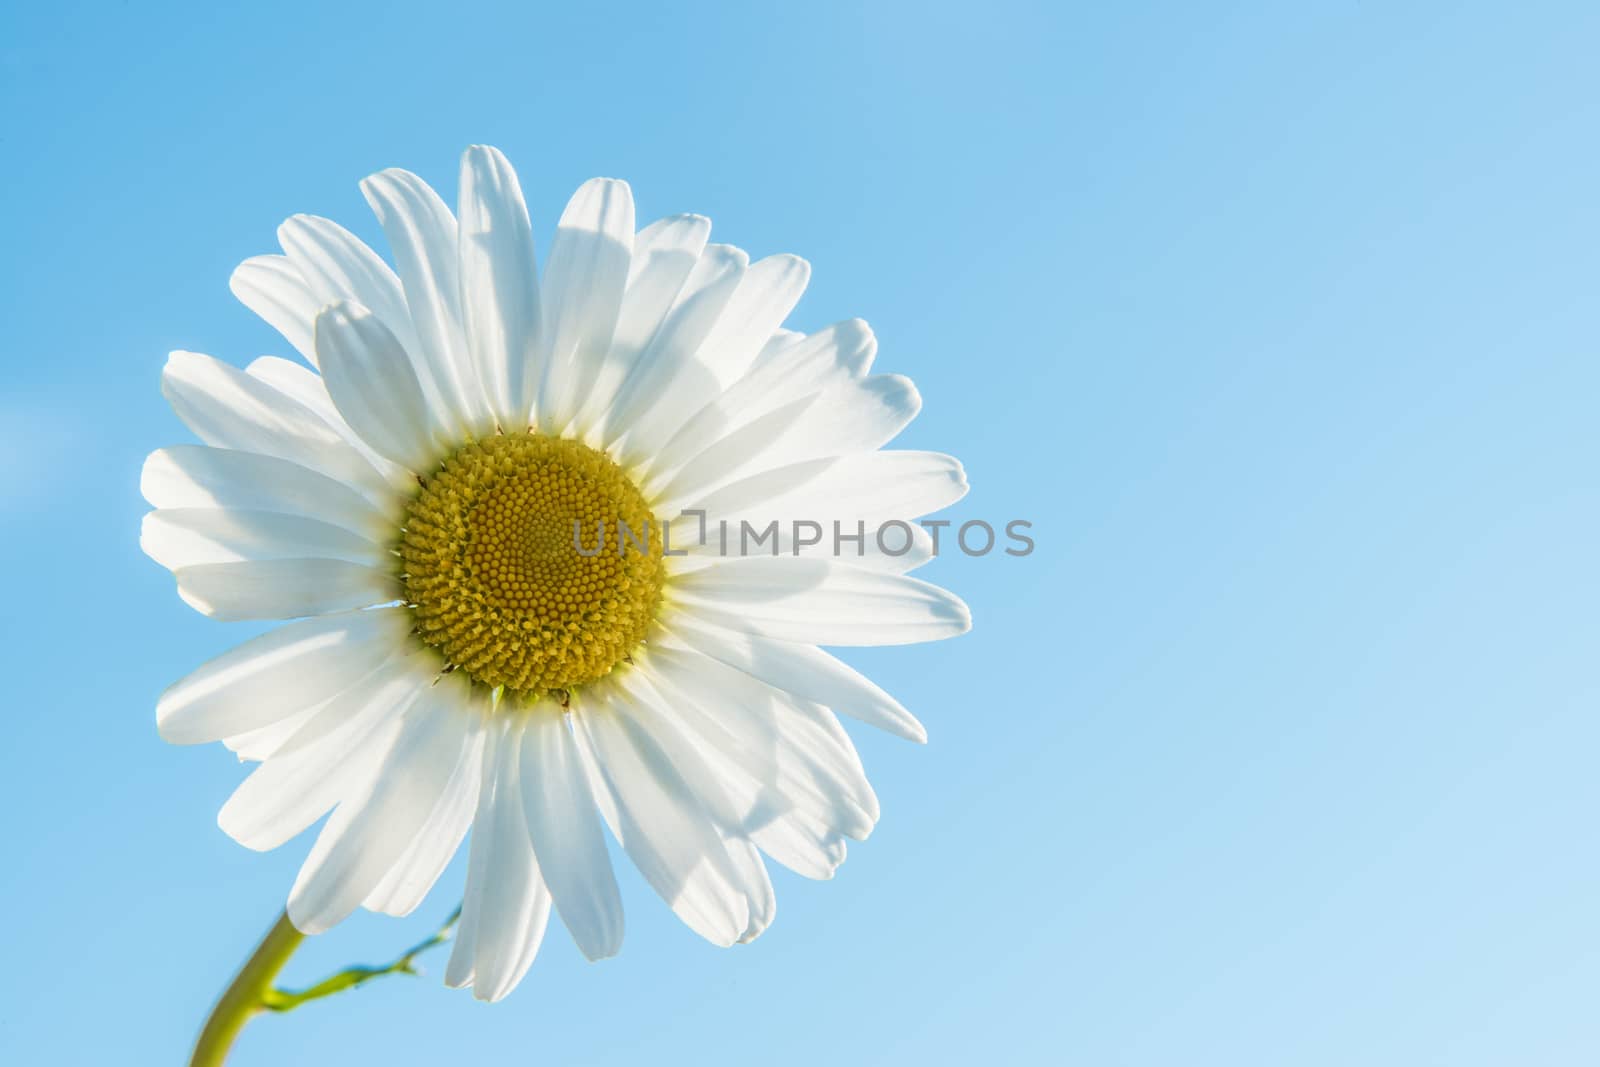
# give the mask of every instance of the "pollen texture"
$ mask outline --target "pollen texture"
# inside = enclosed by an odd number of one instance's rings
[[[606,676],[642,639],[656,613],[663,580],[661,535],[643,497],[619,467],[605,455],[578,442],[529,433],[492,436],[460,447],[424,482],[406,514],[398,548],[405,592],[420,637],[476,682],[523,695],[567,690]]]

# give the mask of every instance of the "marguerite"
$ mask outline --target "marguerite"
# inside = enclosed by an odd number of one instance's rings
[[[808,336],[780,328],[809,277],[805,261],[781,254],[753,263],[736,247],[708,243],[707,219],[671,216],[636,232],[629,186],[600,178],[582,186],[565,209],[539,278],[529,218],[514,170],[496,149],[475,146],[463,155],[457,214],[413,173],[385,170],[362,183],[392,249],[394,269],[333,221],[296,215],[278,230],[284,254],[250,258],[233,274],[232,290],[317,368],[265,356],[242,371],[203,354],[173,353],[163,391],[202,445],[160,449],[145,464],[143,545],[195,609],[222,620],[293,620],[205,664],[161,696],[157,724],[171,743],[222,742],[257,766],[220,812],[220,826],[251,849],[276,848],[331,811],[289,895],[287,914],[302,932],[322,932],[361,906],[400,916],[416,907],[472,829],[462,920],[445,980],[492,1001],[514,988],[537,952],[552,905],[590,959],[618,952],[624,920],[601,823],[687,925],[719,946],[753,939],[772,921],[775,904],[762,853],[806,876],[827,878],[876,821],[879,806],[835,711],[920,741],[923,727],[888,694],[816,646],[913,643],[963,633],[970,619],[959,599],[905,573],[931,555],[926,534],[913,528],[908,552],[853,536],[879,519],[919,517],[956,501],[966,489],[960,464],[943,454],[878,451],[916,415],[920,399],[907,378],[867,375],[876,342],[863,322],[847,321]],[[747,521],[766,539],[725,538]]]

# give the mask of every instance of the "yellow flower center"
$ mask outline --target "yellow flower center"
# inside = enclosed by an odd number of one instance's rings
[[[578,442],[524,432],[495,436],[461,446],[427,479],[407,510],[399,546],[404,587],[420,637],[476,682],[525,695],[567,690],[605,676],[643,639],[655,615],[663,582],[661,533],[641,493],[607,456]]]

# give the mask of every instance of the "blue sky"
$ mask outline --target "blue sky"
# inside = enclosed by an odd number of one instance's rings
[[[879,333],[879,368],[914,377],[926,407],[902,442],[959,454],[974,486],[954,517],[1032,520],[1039,549],[1029,558],[940,559],[928,573],[970,600],[976,629],[952,644],[849,654],[928,723],[926,749],[855,731],[885,809],[878,831],[827,885],[779,874],[780,918],[757,944],[723,952],[696,940],[632,875],[624,880],[629,939],[620,959],[589,966],[556,928],[520,990],[491,1008],[428,981],[398,979],[251,1026],[233,1062],[659,1063],[1581,1064],[1600,1058],[1596,718],[1600,221],[1594,124],[1600,15],[1582,5],[1135,4],[499,5],[9,5],[0,16],[0,165],[9,204],[0,291],[6,334],[0,506],[10,678],[0,784],[7,824],[0,1040],[15,1062],[176,1063],[227,975],[275,915],[307,844],[257,856],[226,840],[213,817],[242,772],[226,751],[163,746],[152,709],[163,686],[251,631],[193,615],[137,547],[139,465],[149,449],[187,439],[157,391],[166,351],[182,346],[239,362],[287,347],[228,295],[226,276],[292,212],[327,214],[379,240],[355,183],[385,165],[413,168],[452,195],[460,149],[494,142],[517,164],[541,235],[578,182],[602,173],[631,181],[642,218],[691,209],[712,216],[720,240],[810,258],[815,280],[792,320],[805,330],[859,314]],[[307,946],[285,975],[290,984],[399,951],[453,907],[461,864],[409,921],[362,916]]]

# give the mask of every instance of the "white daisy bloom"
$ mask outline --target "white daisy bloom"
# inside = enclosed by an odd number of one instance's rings
[[[277,848],[331,811],[289,895],[287,913],[301,932],[323,932],[361,907],[401,916],[416,908],[472,829],[462,918],[445,979],[491,1001],[508,994],[532,963],[553,908],[590,960],[619,951],[624,919],[601,822],[651,885],[688,926],[719,946],[754,939],[773,919],[775,901],[762,854],[808,877],[827,878],[876,823],[878,803],[835,711],[919,742],[924,728],[886,692],[816,646],[901,644],[950,637],[970,626],[961,600],[906,573],[932,554],[919,527],[905,553],[831,536],[940,510],[966,491],[961,465],[944,454],[881,450],[918,412],[919,396],[905,377],[868,374],[876,342],[860,320],[804,335],[780,327],[807,283],[809,265],[787,254],[752,262],[736,247],[707,243],[710,222],[693,214],[668,217],[637,231],[629,186],[602,178],[581,186],[561,216],[541,279],[518,177],[497,149],[473,146],[463,156],[456,214],[415,174],[386,169],[361,185],[391,245],[394,267],[333,221],[296,215],[278,230],[283,253],[247,259],[232,276],[232,290],[315,367],[263,356],[243,371],[203,354],[172,353],[163,392],[201,442],[153,452],[143,469],[144,551],[172,572],[184,601],[218,620],[293,620],[203,665],[161,696],[158,727],[170,743],[222,742],[257,766],[220,811],[221,828],[250,849]],[[721,545],[720,521],[780,522],[777,542]],[[648,544],[588,553],[598,526],[620,541],[619,521]]]

